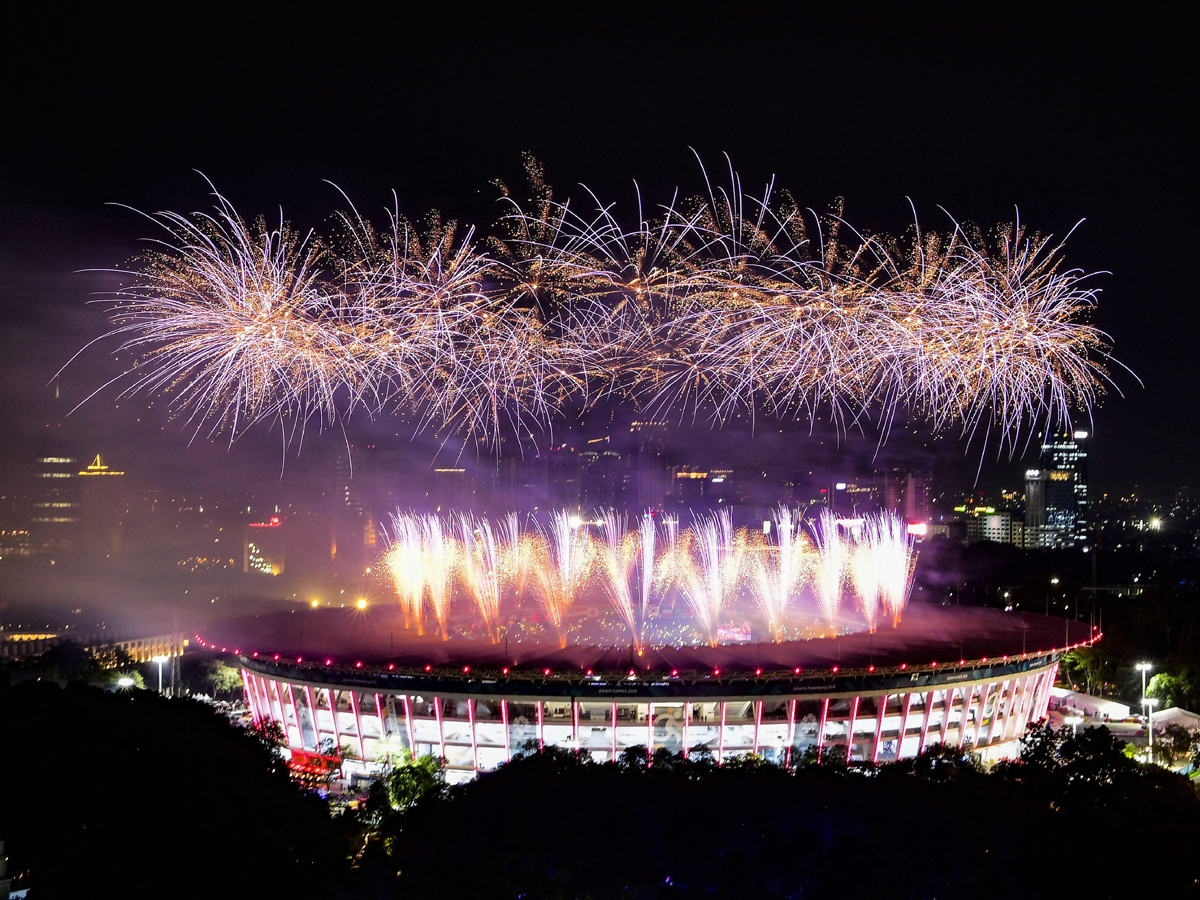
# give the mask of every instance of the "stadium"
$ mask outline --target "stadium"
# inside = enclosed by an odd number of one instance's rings
[[[796,641],[646,648],[639,654],[631,647],[508,647],[479,641],[407,641],[394,652],[369,654],[386,623],[378,622],[371,638],[348,617],[331,617],[321,626],[322,639],[339,650],[339,659],[236,648],[249,707],[256,721],[280,725],[295,769],[321,769],[333,747],[349,747],[367,766],[400,749],[444,759],[447,781],[460,782],[501,765],[530,742],[588,753],[603,763],[629,750],[711,753],[718,763],[746,753],[784,765],[814,751],[853,761],[885,762],[911,757],[937,742],[976,749],[987,760],[1013,754],[1026,724],[1044,717],[1062,653],[1101,638],[1095,627],[1040,615],[912,604],[897,628]],[[248,638],[269,641],[274,633],[260,618]],[[216,644],[197,634],[202,647]]]

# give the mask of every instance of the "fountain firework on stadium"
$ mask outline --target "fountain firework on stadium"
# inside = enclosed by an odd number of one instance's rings
[[[742,411],[762,411],[784,418],[810,418],[824,412],[839,424],[871,409],[885,431],[900,408],[924,417],[935,430],[954,423],[969,435],[980,429],[1012,447],[1025,429],[1066,422],[1072,407],[1087,410],[1107,381],[1107,338],[1084,321],[1096,298],[1083,273],[1062,267],[1062,246],[1012,223],[989,239],[956,224],[946,236],[920,232],[907,241],[854,233],[836,216],[813,224],[787,195],[747,195],[731,169],[728,186],[689,200],[675,199],[651,215],[639,208],[631,227],[599,200],[595,209],[556,199],[531,164],[534,200],[526,206],[513,202],[490,243],[436,215],[422,231],[393,210],[386,228],[377,228],[353,210],[342,215],[343,235],[332,241],[245,219],[221,196],[212,214],[150,216],[167,233],[111,300],[113,335],[134,358],[122,394],[169,394],[174,411],[199,429],[236,435],[256,422],[269,421],[296,436],[308,422],[341,423],[357,409],[408,416],[415,426],[497,442],[507,430],[524,437],[549,428],[561,413],[615,396],[650,410],[723,423]]]
[[[788,618],[821,620],[837,634],[840,607],[848,584],[870,632],[876,630],[885,611],[897,625],[911,590],[915,551],[905,523],[893,513],[881,513],[864,519],[838,520],[826,511],[807,523],[811,539],[796,511],[780,506],[767,532],[734,527],[729,510],[695,516],[690,527],[681,532],[646,513],[635,530],[624,515],[608,509],[589,522],[562,510],[522,527],[514,514],[494,525],[485,516],[396,513],[391,517],[383,568],[406,617],[422,629],[426,617],[432,618],[444,640],[450,636],[449,617],[456,596],[459,615],[477,616],[494,644],[504,620],[519,615],[518,583],[528,579],[540,614],[560,646],[567,646],[568,618],[582,618],[577,607],[583,599],[604,595],[638,653],[650,638],[647,626],[657,602],[687,609],[698,640],[716,646],[727,622],[756,608],[775,642],[783,641]]]

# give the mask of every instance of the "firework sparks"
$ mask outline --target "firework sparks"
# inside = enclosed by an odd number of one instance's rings
[[[788,506],[781,506],[774,512],[774,544],[757,547],[752,559],[752,573],[751,588],[775,640],[780,642],[789,601],[805,580],[805,564],[808,553],[807,542],[800,527],[799,519]]]
[[[690,609],[712,645],[716,644],[718,627],[731,590],[740,574],[741,552],[733,528],[731,511],[726,509],[709,516],[703,516],[693,523],[691,544],[692,552],[688,570],[681,584],[681,590]]]
[[[462,549],[461,566],[463,587],[471,596],[489,633],[492,643],[497,643],[503,585],[502,579],[503,573],[502,544],[486,518],[476,518],[468,514],[461,514],[458,518],[458,527]]]
[[[599,524],[601,539],[598,546],[600,567],[603,573],[606,590],[614,606],[626,624],[637,650],[641,652],[641,642],[631,580],[639,559],[637,534],[628,530],[626,517],[613,510],[607,510],[601,516]]]
[[[574,516],[565,511],[557,511],[551,515],[549,526],[537,525],[540,539],[537,544],[531,573],[538,597],[547,618],[559,637],[560,646],[566,647],[565,618],[588,574],[591,560],[591,542],[585,530],[579,527]]]
[[[394,211],[381,231],[353,212],[342,215],[346,235],[337,243],[245,221],[219,194],[214,214],[153,216],[167,234],[113,299],[112,332],[135,358],[123,392],[168,395],[179,416],[233,436],[260,420],[331,423],[360,409],[409,415],[417,425],[496,441],[506,428],[523,434],[547,426],[562,409],[615,395],[721,424],[738,411],[759,409],[784,418],[812,417],[826,410],[836,420],[874,408],[885,431],[901,407],[925,416],[935,428],[984,429],[1013,446],[1025,427],[1066,423],[1072,408],[1088,410],[1109,379],[1107,338],[1084,320],[1096,300],[1084,273],[1062,268],[1062,245],[1026,232],[1019,223],[1000,229],[991,241],[957,226],[944,237],[917,232],[912,241],[846,235],[838,217],[814,244],[793,201],[746,195],[731,169],[729,186],[695,202],[673,202],[627,229],[603,203],[592,216],[552,200],[547,187],[529,212],[514,205],[488,255],[470,230],[435,217],[423,233]]]
[[[421,550],[425,584],[428,590],[429,606],[440,629],[443,640],[449,640],[448,619],[453,592],[457,553],[457,545],[439,516],[428,515],[423,518],[421,525]]]
[[[648,615],[655,584],[655,560],[657,529],[653,515],[647,511],[642,517],[639,526],[639,540],[640,552],[639,575],[641,607],[640,611],[642,627],[644,628]]]
[[[847,565],[847,545],[840,532],[836,514],[831,510],[823,508],[815,520],[810,521],[810,528],[817,553],[817,564],[812,583],[820,611],[831,628],[835,627]]]
[[[883,604],[892,616],[894,625],[898,624],[911,593],[916,562],[913,537],[908,534],[905,521],[894,513],[882,513],[877,520],[876,535],[877,554],[880,560],[879,565],[881,592]]]
[[[421,525],[417,516],[411,513],[398,512],[391,515],[391,527],[386,533],[387,547],[384,557],[384,563],[391,576],[393,588],[404,613],[406,627],[410,627],[414,619],[419,634],[423,634],[423,601],[425,578],[423,563]]]

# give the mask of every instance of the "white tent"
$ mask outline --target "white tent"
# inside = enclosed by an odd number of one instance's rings
[[[1173,707],[1160,711],[1155,711],[1153,717],[1153,724],[1156,735],[1160,733],[1168,724],[1178,724],[1190,731],[1200,731],[1200,715],[1177,707]]]
[[[1051,690],[1052,701],[1051,707],[1067,713],[1102,719],[1105,715],[1111,720],[1121,720],[1130,716],[1130,706],[1112,700],[1096,697],[1079,692],[1053,686]],[[1158,715],[1154,717],[1157,724]]]

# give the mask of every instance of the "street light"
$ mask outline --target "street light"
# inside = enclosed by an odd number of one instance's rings
[[[135,683],[134,679],[126,676],[118,679],[117,683],[119,687],[126,689],[133,687]]]
[[[1135,668],[1141,672],[1142,680],[1142,689],[1143,705],[1145,704],[1146,690],[1146,672],[1153,668],[1153,665],[1149,663],[1144,662],[1136,664]],[[1151,742],[1148,736],[1148,747]]]
[[[170,660],[170,656],[164,655],[159,655],[152,657],[152,661],[158,664],[158,693],[162,693],[162,664]]]
[[[1152,765],[1154,761],[1153,752],[1153,729],[1152,724],[1153,708],[1159,702],[1157,698],[1142,697],[1142,702],[1147,711],[1147,736],[1149,755],[1149,761]]]

